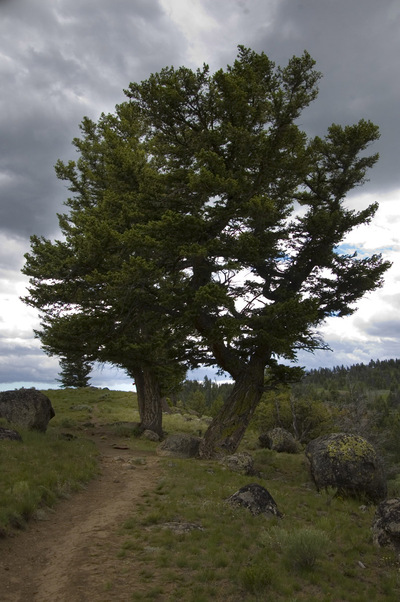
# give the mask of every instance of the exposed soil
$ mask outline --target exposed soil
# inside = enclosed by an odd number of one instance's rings
[[[117,556],[125,537],[118,530],[126,520],[135,514],[135,506],[145,492],[154,486],[159,476],[158,458],[152,453],[135,452],[127,446],[126,440],[112,435],[105,430],[96,428],[91,434],[100,452],[101,474],[84,489],[71,497],[58,503],[54,511],[46,513],[44,520],[32,520],[27,529],[0,541],[0,602],[89,602],[130,601],[134,590],[136,567],[133,563]]]

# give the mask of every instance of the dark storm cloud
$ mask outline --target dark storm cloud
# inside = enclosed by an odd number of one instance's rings
[[[236,41],[259,51],[264,51],[276,64],[284,66],[292,55],[299,55],[306,49],[317,62],[316,67],[323,74],[318,98],[302,115],[301,124],[310,135],[323,135],[331,123],[347,124],[356,122],[361,118],[370,119],[380,127],[381,140],[373,145],[373,152],[379,151],[381,156],[378,164],[370,173],[369,190],[384,190],[400,186],[400,171],[398,167],[400,128],[399,112],[400,90],[400,71],[398,57],[400,53],[400,5],[398,0],[362,0],[280,0],[276,1],[254,0],[236,0],[234,4],[241,12],[241,39]],[[206,0],[207,9],[221,23],[227,18],[225,4]],[[228,48],[224,56],[229,63],[231,59]]]
[[[101,111],[112,111],[115,104],[124,100],[123,89],[133,80],[145,78],[151,70],[159,70],[167,60],[170,64],[177,59],[179,34],[172,35],[165,22],[165,17],[156,1],[119,1],[111,6],[107,0],[49,2],[44,0],[18,0],[3,7],[0,23],[0,72],[2,92],[0,99],[0,227],[3,231],[28,235],[33,233],[48,234],[57,228],[56,214],[67,194],[64,187],[56,179],[53,168],[57,158],[74,157],[71,139],[79,133],[78,126],[84,114],[97,119]]]
[[[373,146],[373,152],[380,151],[380,161],[370,174],[369,190],[390,188],[400,186],[400,173],[398,169],[398,143],[400,132],[400,123],[398,117],[398,108],[400,97],[400,75],[397,58],[400,54],[400,6],[397,0],[384,0],[378,3],[374,0],[335,0],[335,2],[316,0],[293,1],[285,0],[279,2],[274,32],[269,38],[272,47],[279,55],[299,53],[304,48],[310,52],[324,76],[320,84],[320,95],[306,115],[306,126],[314,133],[322,133],[330,123],[354,123],[361,118],[370,119],[380,127],[381,140]]]
[[[67,160],[77,157],[70,141],[79,134],[78,126],[84,115],[97,119],[101,111],[107,112],[124,99],[123,89],[132,81],[139,81],[167,65],[196,67],[208,62],[212,71],[234,61],[238,43],[263,52],[283,67],[292,55],[300,55],[306,48],[317,62],[316,68],[323,73],[319,97],[301,116],[301,125],[311,135],[323,135],[332,122],[344,124],[353,123],[361,118],[370,119],[380,126],[381,138],[370,151],[380,151],[381,159],[369,175],[371,180],[363,192],[390,192],[400,187],[399,153],[400,123],[398,116],[400,93],[399,55],[400,51],[400,5],[398,0],[222,0],[193,0],[193,15],[200,19],[199,23],[177,23],[168,7],[188,7],[184,0],[0,0],[0,301],[13,311],[21,291],[21,269],[31,233],[53,237],[58,235],[57,212],[63,211],[62,203],[69,195],[64,182],[57,181],[53,167],[57,159]],[[379,315],[373,322],[359,319],[358,332],[371,337],[371,345],[330,336],[328,342],[335,351],[303,355],[299,362],[313,367],[339,365],[398,356],[399,323],[395,322],[400,299],[390,301],[391,321]],[[19,328],[7,327],[13,323],[3,310],[0,322],[0,382],[54,382],[58,369],[57,361],[44,355],[33,340],[33,333],[26,330],[27,316],[23,307],[24,320]],[[400,218],[395,210],[391,224]]]
[[[50,234],[57,229],[56,214],[67,194],[64,186],[56,180],[53,167],[57,159],[74,157],[71,139],[79,133],[78,125],[84,115],[97,118],[101,111],[112,111],[116,103],[124,100],[123,89],[132,81],[138,81],[167,65],[184,63],[187,40],[171,21],[157,0],[120,0],[111,4],[108,0],[62,0],[56,3],[48,0],[16,0],[0,6],[0,70],[2,94],[0,100],[0,229],[28,236],[33,233]],[[357,0],[285,0],[267,2],[259,0],[235,0],[227,12],[227,3],[204,0],[204,11],[227,29],[221,29],[222,41],[215,39],[215,51],[211,52],[213,69],[234,60],[237,44],[241,43],[265,52],[279,64],[284,65],[292,54],[299,54],[306,48],[317,61],[317,66],[324,74],[319,98],[302,117],[303,126],[312,134],[323,134],[330,122],[351,123],[362,117],[371,119],[381,126],[382,138],[373,148],[381,152],[381,161],[371,173],[371,186],[383,188],[400,185],[400,173],[397,167],[399,130],[398,109],[400,82],[397,64],[400,47],[398,2],[365,0],[361,7]],[[228,36],[230,28],[243,38],[231,40]],[[199,55],[198,65],[204,61]]]

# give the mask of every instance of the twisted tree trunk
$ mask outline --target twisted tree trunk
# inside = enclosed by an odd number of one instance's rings
[[[263,393],[264,375],[264,362],[252,362],[238,375],[233,389],[220,411],[215,417],[206,432],[199,451],[199,458],[210,458],[227,454],[233,454],[237,449],[240,443]]]
[[[138,404],[140,419],[140,426],[143,431],[147,429],[156,432],[160,437],[163,435],[162,428],[162,401],[159,382],[158,379],[149,368],[144,368],[139,371],[135,372],[134,377],[137,390]]]

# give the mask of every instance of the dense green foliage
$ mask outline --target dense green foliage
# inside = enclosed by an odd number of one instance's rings
[[[317,96],[320,76],[309,53],[291,59],[285,68],[277,67],[266,55],[241,47],[234,64],[211,75],[207,66],[197,70],[166,68],[140,83],[131,83],[126,93],[128,100],[116,107],[114,115],[102,115],[97,123],[85,118],[81,124],[82,138],[73,140],[80,159],[57,165],[57,177],[68,182],[73,196],[66,203],[69,212],[59,218],[64,240],[54,242],[35,236],[23,271],[32,279],[26,302],[42,311],[42,329],[37,333],[48,353],[65,354],[78,344],[84,360],[109,361],[126,369],[137,381],[142,423],[161,433],[161,395],[175,391],[187,368],[201,363],[215,364],[230,374],[236,386],[208,429],[200,455],[236,450],[265,388],[298,378],[298,370],[279,363],[282,358],[295,362],[298,350],[312,350],[326,346],[315,330],[329,316],[345,316],[354,312],[358,300],[367,292],[380,286],[389,264],[379,255],[363,258],[341,252],[340,243],[354,227],[369,223],[376,211],[376,203],[358,212],[345,207],[346,194],[365,181],[367,171],[379,158],[364,151],[379,137],[378,128],[367,120],[344,128],[334,123],[323,137],[308,138],[298,125],[299,116]],[[264,383],[265,367],[269,377]]]
[[[223,404],[229,396],[233,388],[233,383],[225,382],[227,383],[213,381],[206,376],[202,382],[191,380],[185,380],[181,388],[170,402],[182,408],[194,411],[201,415],[210,416],[216,415]]]
[[[70,357],[60,357],[60,365],[61,369],[59,382],[60,381],[63,387],[77,387],[79,388],[88,386],[90,381],[90,377],[89,375],[92,369],[92,364],[84,360],[79,352],[74,358]]]

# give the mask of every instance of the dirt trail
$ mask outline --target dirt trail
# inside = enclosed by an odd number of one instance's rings
[[[0,602],[123,602],[130,600],[134,590],[135,568],[130,560],[129,565],[117,555],[125,538],[118,534],[118,528],[135,513],[135,505],[145,491],[153,487],[159,475],[158,458],[153,454],[146,454],[127,449],[126,440],[108,434],[103,430],[96,429],[92,436],[100,451],[101,474],[82,491],[57,504],[54,512],[48,513],[44,521],[32,521],[26,531],[0,541]]]

